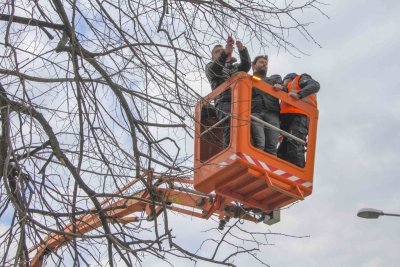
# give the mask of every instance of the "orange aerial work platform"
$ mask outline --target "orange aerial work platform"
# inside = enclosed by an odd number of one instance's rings
[[[310,195],[312,191],[318,110],[305,102],[292,99],[284,91],[277,92],[269,85],[257,78],[244,73],[238,73],[200,101],[196,106],[194,179],[181,177],[154,175],[152,170],[145,171],[142,177],[135,178],[111,197],[103,199],[91,213],[76,216],[74,222],[67,223],[63,230],[51,231],[28,251],[35,254],[31,261],[23,266],[43,266],[47,256],[72,240],[83,238],[89,232],[110,223],[135,223],[144,219],[153,220],[163,211],[170,210],[191,216],[206,219],[216,215],[220,220],[219,229],[223,229],[225,224],[232,217],[254,222],[263,222],[270,225],[279,221],[279,208]],[[252,146],[250,130],[251,120],[255,120],[267,127],[272,127],[251,115],[251,96],[253,87],[261,90],[305,111],[309,118],[309,127],[308,140],[302,140],[282,131],[278,128],[274,128],[285,136],[303,144],[307,147],[305,168],[300,168]],[[231,90],[231,113],[226,118],[218,121],[216,112],[220,112],[214,104],[219,95],[226,90]],[[231,141],[227,148],[223,148],[222,143],[223,126],[229,121]],[[146,186],[132,195],[128,193],[136,183]],[[129,217],[129,214],[145,213],[147,218]]]
[[[238,73],[205,97],[196,106],[194,183],[194,189],[206,193],[215,192],[216,194],[242,203],[245,207],[261,209],[263,211],[270,211],[285,206],[298,200],[302,200],[312,193],[318,110],[304,101],[292,99],[286,92],[274,90],[272,86],[266,83],[259,78],[245,73]],[[296,166],[273,155],[269,154],[254,147],[251,142],[251,120],[259,120],[251,115],[251,106],[252,88],[256,88],[305,111],[309,118],[309,127],[308,140],[301,140],[277,128],[281,134],[293,139],[293,142],[302,142],[306,147],[306,164],[304,168]],[[223,121],[217,119],[218,105],[215,106],[219,95],[229,88],[231,92],[231,114],[224,118],[230,121],[230,145],[226,148],[222,148],[222,129]],[[274,127],[270,125],[266,127]]]

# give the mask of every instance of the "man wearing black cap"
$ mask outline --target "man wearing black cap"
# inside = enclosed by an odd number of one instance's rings
[[[255,88],[252,89],[252,115],[263,120],[269,124],[279,128],[280,124],[279,120],[280,108],[279,99],[273,96]],[[253,140],[253,146],[273,155],[277,155],[277,148],[279,132],[275,130],[265,127],[261,124],[253,121],[251,127],[251,132]],[[279,83],[283,83],[280,75],[273,75],[267,78],[268,62],[268,55],[264,56],[258,56],[252,61],[253,75],[259,77],[265,82],[273,86]],[[280,87],[273,87],[277,90],[281,90],[282,86]]]
[[[301,100],[317,108],[316,94],[320,88],[320,84],[307,74],[298,75],[295,73],[289,73],[283,78],[284,85],[283,90],[287,91],[289,96],[297,100]],[[306,113],[300,109],[281,101],[281,129],[305,141],[308,134],[308,126],[309,120]],[[283,140],[278,149],[278,157],[283,159],[296,165],[303,168],[305,165],[305,146],[284,136]]]

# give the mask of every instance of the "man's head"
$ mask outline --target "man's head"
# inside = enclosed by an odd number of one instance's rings
[[[254,72],[263,76],[266,75],[268,68],[268,56],[266,55],[262,55],[255,57],[255,58],[252,63],[253,74]]]
[[[222,45],[218,44],[219,45],[215,45],[212,50],[212,60],[217,60],[221,54],[224,49]]]
[[[295,73],[290,73],[288,74],[284,77],[283,82],[285,86],[290,82],[297,77],[297,74]]]

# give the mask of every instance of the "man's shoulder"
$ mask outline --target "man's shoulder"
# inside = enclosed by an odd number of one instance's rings
[[[269,77],[267,76],[263,78],[263,81],[271,85],[273,85],[273,80]]]
[[[274,84],[283,84],[282,78],[281,75],[277,74],[273,74],[275,75],[272,75],[269,77]]]
[[[311,77],[312,76],[306,73],[304,73],[300,75],[300,80],[304,81],[305,82],[309,80],[313,80],[313,78]]]
[[[210,67],[210,64],[211,66],[214,62],[215,61],[212,61],[208,62],[205,66],[206,70],[208,67]]]
[[[205,69],[204,69],[207,74],[213,72],[219,71],[221,70],[217,69],[217,66],[221,64],[217,64],[219,63],[215,61],[211,61],[209,62],[205,65]]]
[[[302,74],[299,80],[299,84],[301,88],[304,88],[306,86],[310,86],[318,91],[320,87],[320,86],[319,82],[312,78],[311,75],[304,73],[306,74]]]

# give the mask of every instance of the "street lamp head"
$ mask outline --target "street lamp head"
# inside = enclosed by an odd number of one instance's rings
[[[357,214],[358,217],[369,219],[375,219],[382,215],[384,215],[383,211],[370,208],[362,208],[364,209],[360,209]]]

